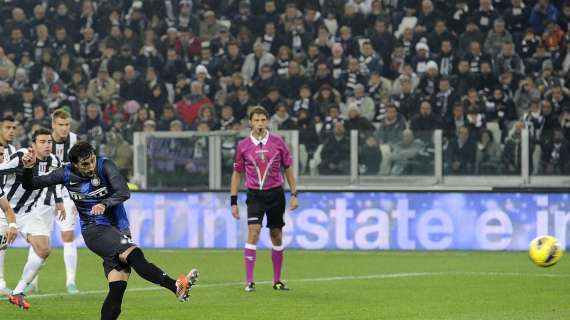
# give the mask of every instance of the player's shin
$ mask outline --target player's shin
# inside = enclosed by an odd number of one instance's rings
[[[147,261],[142,250],[139,248],[135,248],[127,257],[126,259],[129,265],[144,279],[148,281],[159,285],[170,290],[174,293],[176,293],[176,281],[170,277],[164,272],[159,268],[153,264]]]
[[[109,291],[107,296],[103,304],[101,311],[101,320],[113,320],[117,319],[121,312],[122,301],[127,285],[127,281],[114,281],[109,283]]]
[[[273,246],[272,251],[273,276],[273,281],[274,283],[281,282],[281,275],[283,259],[283,252],[284,248],[282,244],[281,246]]]
[[[45,259],[38,256],[33,250],[28,254],[28,259],[24,267],[23,273],[21,278],[16,287],[13,291],[13,294],[21,294],[29,283],[31,283],[34,278],[37,274],[43,265]]]
[[[77,249],[74,241],[70,242],[63,242],[63,249],[64,260],[66,272],[66,285],[75,284],[76,271],[77,265]]]
[[[245,245],[244,254],[244,258],[246,274],[246,282],[249,283],[254,282],[254,271],[256,256],[256,245],[247,243]]]

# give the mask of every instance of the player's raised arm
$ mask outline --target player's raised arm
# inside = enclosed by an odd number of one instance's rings
[[[53,186],[64,183],[64,170],[62,166],[49,174],[41,176],[34,176],[33,169],[36,159],[35,155],[33,150],[29,149],[27,153],[22,157],[22,160],[24,167],[22,178],[22,185],[24,189],[29,190],[41,189],[41,188]]]
[[[111,196],[101,201],[102,204],[107,208],[114,206],[123,202],[130,198],[130,192],[126,180],[117,167],[111,160],[107,159],[103,164],[103,173],[111,185],[112,189]]]

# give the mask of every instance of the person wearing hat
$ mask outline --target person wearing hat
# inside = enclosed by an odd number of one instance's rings
[[[426,71],[421,78],[418,88],[423,95],[428,96],[433,96],[437,91],[438,84],[440,76],[438,66],[436,62],[431,60],[426,63]]]

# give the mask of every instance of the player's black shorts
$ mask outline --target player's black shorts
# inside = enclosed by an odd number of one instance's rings
[[[267,216],[266,226],[269,228],[276,228],[285,226],[284,217],[285,208],[286,206],[285,195],[282,187],[277,187],[277,188],[266,190],[260,190],[248,189],[246,202],[248,211],[248,224],[261,224],[265,213]]]
[[[106,279],[108,275],[112,270],[131,272],[128,264],[122,263],[119,258],[119,255],[128,249],[129,247],[134,246],[129,234],[121,232],[115,226],[99,225],[91,224],[81,231],[86,245],[91,251],[95,253],[103,259],[103,266]]]

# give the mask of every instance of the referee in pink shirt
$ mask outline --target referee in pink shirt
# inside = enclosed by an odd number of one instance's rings
[[[288,290],[287,286],[281,281],[281,273],[283,258],[282,229],[284,225],[284,216],[286,204],[284,191],[282,185],[284,181],[281,171],[283,167],[291,192],[290,210],[298,207],[297,194],[291,155],[285,142],[280,136],[269,132],[267,128],[269,113],[262,107],[253,107],[249,115],[249,124],[252,129],[250,136],[240,141],[237,148],[231,182],[231,213],[238,220],[240,216],[237,201],[237,197],[241,175],[245,170],[245,184],[247,190],[248,236],[244,251],[244,256],[246,275],[246,291],[250,292],[255,291],[255,284],[253,276],[256,257],[256,245],[259,239],[263,215],[267,216],[266,225],[270,230],[270,236],[272,241],[273,285],[274,290]]]

